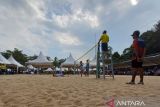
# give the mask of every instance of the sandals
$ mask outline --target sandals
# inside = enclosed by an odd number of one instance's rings
[[[139,82],[138,84],[144,85],[144,82]]]
[[[134,85],[136,83],[134,82],[128,82],[125,84],[129,84]]]
[[[127,82],[126,84],[134,85],[136,83],[134,82]],[[144,82],[140,82],[136,84],[138,84],[141,85],[139,84],[144,85]]]

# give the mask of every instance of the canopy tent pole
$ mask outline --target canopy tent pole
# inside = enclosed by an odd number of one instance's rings
[[[74,61],[74,76],[76,72],[76,66],[75,68],[76,64],[76,61]]]
[[[62,75],[62,69],[60,65],[60,71]]]
[[[18,73],[18,65],[17,67],[17,75]]]

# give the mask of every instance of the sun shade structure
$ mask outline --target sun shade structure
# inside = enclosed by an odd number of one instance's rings
[[[52,72],[54,70],[51,68],[49,68],[44,71],[48,72]]]
[[[71,53],[70,53],[69,57],[67,57],[65,62],[61,64],[63,65],[60,66],[65,67],[69,68],[67,67],[73,67],[78,64],[77,62],[73,57]]]
[[[32,65],[28,65],[27,68],[30,69],[35,69]]]
[[[8,60],[10,63],[11,64],[15,65],[19,67],[24,67],[24,66],[15,60],[12,55],[8,58]]]
[[[12,64],[3,56],[2,56],[1,52],[0,55],[0,63],[3,64]]]
[[[0,60],[0,64],[3,64],[2,60],[1,62]]]
[[[41,68],[45,68],[52,67],[52,61],[49,61],[46,56],[45,57],[41,51],[39,55],[35,60],[31,60],[27,62],[26,61],[26,65],[33,65],[34,67]]]

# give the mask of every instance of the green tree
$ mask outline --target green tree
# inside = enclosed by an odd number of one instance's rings
[[[59,66],[59,62],[57,57],[55,57],[53,63],[53,64],[55,68]]]
[[[24,65],[26,61],[27,63],[28,59],[27,61],[27,55],[22,53],[22,50],[17,50],[19,49],[15,48],[12,54],[15,59],[15,60]]]
[[[35,55],[32,55],[34,56],[28,56],[27,60],[28,59],[29,60],[33,60],[37,58],[39,56]]]
[[[6,50],[6,52],[2,52],[2,55],[6,58],[8,59],[12,54],[13,52],[9,50]]]
[[[158,21],[158,23],[154,25],[155,32],[160,32],[160,21]]]
[[[143,38],[146,44],[146,54],[148,55],[158,53],[160,52],[160,41],[159,43],[160,39],[160,21],[155,25],[154,26],[154,30],[152,30],[145,32],[141,35],[141,38]]]
[[[15,47],[13,51],[7,50],[6,52],[2,52],[2,55],[8,59],[11,55],[15,58],[15,60],[24,65],[26,61],[27,63],[28,59],[27,61],[27,55],[22,53],[22,50],[19,50],[16,48]]]
[[[53,62],[53,66],[54,64],[55,68],[58,67],[59,68],[63,62],[65,62],[66,59],[60,59],[59,61],[57,57],[55,57]]]
[[[121,61],[123,61],[130,60],[132,56],[132,47],[131,46],[128,48],[124,49],[123,54],[121,56]]]
[[[60,65],[66,61],[66,59],[60,59],[59,62],[59,66],[62,66]]]
[[[119,53],[118,52],[114,52],[112,56],[114,64],[115,63],[119,63],[120,61],[120,57],[121,57]]]

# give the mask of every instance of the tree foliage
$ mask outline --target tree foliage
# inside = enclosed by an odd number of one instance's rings
[[[7,52],[2,52],[2,55],[8,59],[11,55],[15,58],[15,60],[24,65],[26,61],[27,63],[28,60],[27,55],[22,53],[22,50],[18,50],[16,47],[13,51],[9,50],[5,51]]]
[[[154,30],[152,30],[145,32],[141,35],[141,39],[142,37],[145,41],[146,45],[146,54],[148,55],[158,53],[160,52],[160,21],[155,25],[154,26]]]
[[[60,59],[59,61],[57,57],[55,57],[53,62],[53,66],[54,64],[55,68],[58,67],[59,68],[63,62],[65,62],[66,59]]]
[[[114,64],[115,63],[119,63],[120,60],[119,60],[121,56],[120,55],[118,52],[114,52],[112,56]]]
[[[27,60],[28,59],[29,60],[33,60],[37,58],[39,56],[35,55],[32,55],[34,56],[28,56]]]

